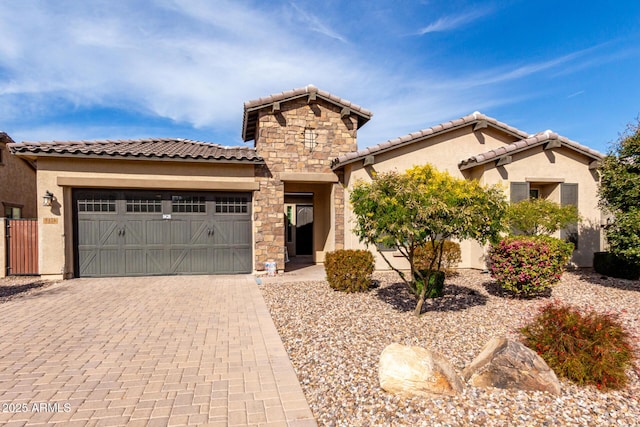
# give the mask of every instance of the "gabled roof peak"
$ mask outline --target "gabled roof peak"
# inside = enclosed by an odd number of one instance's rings
[[[398,137],[376,145],[340,156],[332,161],[332,168],[335,169],[342,166],[356,161],[369,155],[391,150],[402,146],[407,145],[456,129],[471,125],[480,122],[486,122],[485,124],[501,130],[503,132],[511,135],[515,138],[522,139],[529,137],[529,134],[486,115],[476,111],[468,115],[458,119],[442,123],[423,130]]]
[[[605,157],[602,153],[567,138],[556,133],[551,130],[535,133],[529,137],[501,147],[481,153],[466,159],[461,160],[458,165],[461,170],[466,169],[496,160],[503,156],[525,151],[544,144],[552,140],[559,141],[561,145],[586,156],[594,160],[600,160]]]
[[[279,107],[279,103],[285,102],[304,97],[309,97],[309,101],[319,98],[342,108],[347,108],[350,114],[354,114],[358,120],[358,128],[365,124],[373,116],[372,112],[358,105],[320,89],[310,83],[308,86],[290,90],[248,101],[244,103],[244,111],[242,137],[244,141],[255,140],[255,130],[258,118],[258,111],[267,108]]]

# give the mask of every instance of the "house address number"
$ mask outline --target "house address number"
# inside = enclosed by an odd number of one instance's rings
[[[43,218],[43,223],[46,224],[58,224],[58,218],[52,217],[54,218]]]

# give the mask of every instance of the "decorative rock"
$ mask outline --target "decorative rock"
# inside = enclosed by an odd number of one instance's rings
[[[493,387],[505,389],[512,389],[534,391],[544,391],[557,395],[561,394],[560,384],[555,374],[537,353],[518,342],[509,340],[504,337],[493,337],[485,346],[481,352],[463,372],[463,377],[472,385],[478,387]]]
[[[455,395],[463,390],[464,384],[449,361],[439,354],[420,347],[410,347],[394,343],[386,347],[381,354],[379,364],[379,379],[380,385],[385,391],[407,397],[417,396],[431,397],[436,394]]]

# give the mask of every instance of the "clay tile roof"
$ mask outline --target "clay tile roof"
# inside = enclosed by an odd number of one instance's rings
[[[462,170],[479,165],[487,163],[498,158],[503,155],[511,154],[521,152],[555,140],[559,141],[561,145],[583,154],[595,160],[599,160],[604,159],[605,155],[595,150],[559,135],[551,130],[547,130],[530,136],[530,137],[517,141],[511,144],[481,153],[464,160],[460,161],[458,166]]]
[[[349,154],[340,156],[332,161],[332,167],[334,170],[348,164],[362,159],[368,155],[379,153],[391,150],[407,145],[456,129],[481,122],[485,122],[492,127],[497,128],[517,138],[525,138],[529,136],[527,133],[499,121],[493,118],[476,111],[471,114],[455,120],[436,125],[432,127],[408,134],[355,152],[355,155]]]
[[[358,105],[327,92],[319,89],[312,85],[290,90],[245,102],[244,105],[244,111],[242,137],[244,141],[254,140],[259,109],[273,107],[274,103],[285,102],[315,94],[316,98],[319,98],[343,108],[348,108],[352,114],[355,114],[358,120],[358,129],[373,117],[372,112]]]
[[[0,142],[8,144],[10,143],[14,143],[13,139],[6,133],[1,131],[0,132]]]
[[[13,154],[28,156],[48,156],[110,158],[125,158],[196,161],[264,163],[263,159],[257,154],[254,148],[246,147],[226,147],[216,144],[184,139],[141,139],[139,140],[113,140],[79,141],[29,142],[7,144]]]

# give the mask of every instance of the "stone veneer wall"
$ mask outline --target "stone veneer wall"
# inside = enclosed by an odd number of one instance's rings
[[[255,143],[258,154],[264,158],[266,165],[256,166],[256,179],[260,185],[260,190],[255,194],[254,203],[255,245],[255,270],[264,270],[266,261],[275,261],[279,270],[284,268],[284,182],[280,180],[280,173],[291,172],[331,173],[330,163],[332,159],[346,153],[357,150],[356,136],[357,132],[357,120],[355,116],[341,117],[341,108],[320,99],[309,104],[306,97],[281,103],[281,111],[272,112],[270,106],[259,113]],[[344,237],[344,188],[342,181],[334,186],[335,248],[342,248]],[[314,129],[316,136],[316,147],[312,150],[304,146],[305,129]]]

